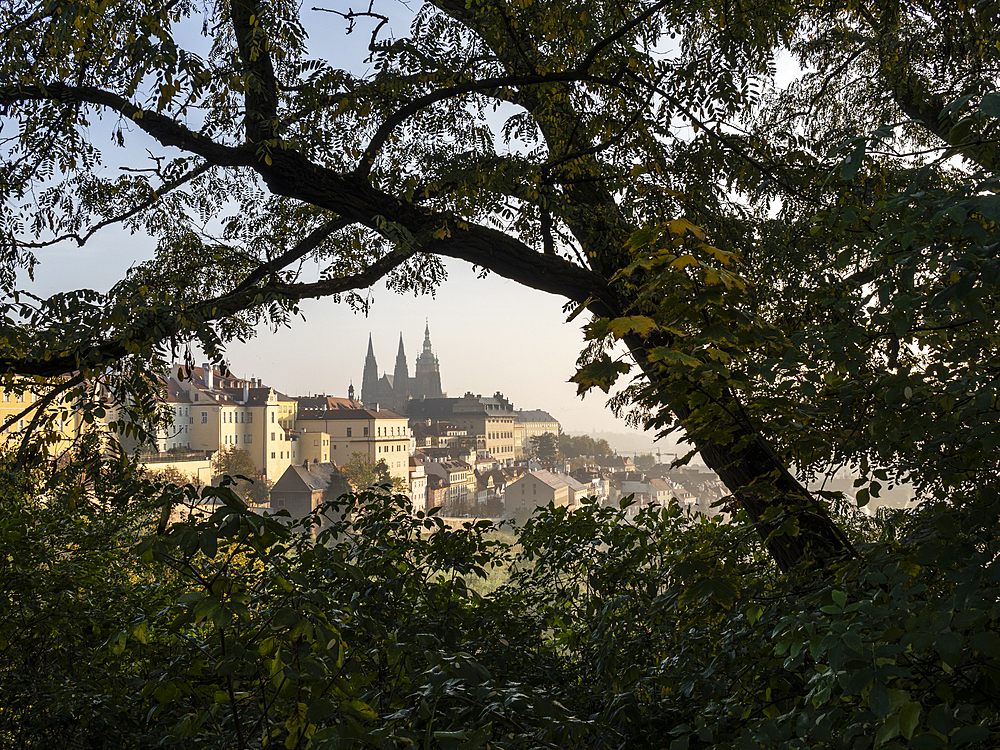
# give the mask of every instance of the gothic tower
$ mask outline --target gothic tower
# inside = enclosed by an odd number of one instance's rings
[[[393,383],[393,399],[392,410],[400,414],[405,414],[408,402],[410,398],[410,381],[404,349],[402,333],[400,333],[399,346],[395,365]]]
[[[368,350],[365,362],[362,382],[361,395],[361,400],[365,408],[374,408],[378,400],[378,370],[373,348],[372,339],[370,333]]]
[[[411,397],[416,399],[425,398],[443,398],[440,379],[439,362],[432,349],[429,331],[429,323],[425,328],[425,337],[421,354],[417,357]]]

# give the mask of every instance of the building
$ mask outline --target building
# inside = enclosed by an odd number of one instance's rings
[[[515,450],[520,449],[516,457],[519,458],[532,451],[532,438],[536,438],[542,434],[550,433],[558,437],[560,429],[559,422],[547,412],[540,410],[515,410],[514,415],[516,438]]]
[[[515,418],[512,405],[499,391],[489,398],[467,392],[462,398],[441,398],[410,402],[409,416],[413,422],[421,421],[431,423],[446,422],[476,438],[476,449],[487,451],[500,462],[507,463],[515,461],[514,422]]]
[[[443,458],[427,460],[423,466],[428,477],[437,477],[437,486],[446,489],[443,503],[450,506],[471,504],[476,502],[476,480],[473,468],[466,462],[452,459]]]
[[[389,469],[390,476],[409,484],[409,456],[411,452],[411,436],[406,417],[385,409],[358,408],[355,401],[347,405],[327,402],[315,408],[298,408],[297,436],[304,445],[328,439],[329,461],[340,466],[347,463],[356,452],[367,456],[375,463],[384,459]]]
[[[537,507],[543,507],[551,503],[558,507],[572,506],[587,495],[587,487],[570,476],[544,470],[536,470],[528,473],[506,485],[504,507],[506,515],[521,518],[528,517]]]
[[[25,430],[31,425],[37,413],[32,407],[40,397],[33,389],[34,380],[25,380],[21,382],[9,381],[0,390],[0,442],[20,441]],[[82,433],[90,429],[85,423],[83,412],[66,399],[66,393],[61,395],[45,407],[46,415],[38,421],[42,430],[56,438],[49,446],[53,454],[62,453],[70,448]],[[108,422],[113,421],[116,410],[112,402],[106,405],[106,416],[95,423],[98,429],[105,430]],[[45,421],[50,416],[52,421]]]
[[[294,519],[306,518],[323,503],[323,496],[330,485],[339,479],[339,470],[331,463],[310,463],[306,465],[290,465],[275,483],[270,492],[270,510],[274,513],[284,510]],[[325,520],[331,520],[328,512]]]
[[[297,413],[297,401],[254,379],[239,378],[221,372],[206,362],[202,367],[194,367],[172,373],[165,384],[165,397],[174,413],[174,422],[165,428],[170,437],[165,443],[182,440],[190,450],[204,452],[210,455],[224,447],[232,446],[244,450],[251,456],[260,477],[273,480],[281,476],[288,466],[300,460],[294,427]]]
[[[409,460],[409,478],[410,498],[414,512],[427,511],[431,507],[428,502],[428,478],[425,468],[424,460],[420,456],[410,455]]]
[[[365,408],[390,410],[400,414],[408,414],[408,405],[411,399],[443,398],[445,395],[441,388],[439,361],[432,348],[428,323],[425,328],[423,348],[415,363],[415,375],[410,378],[405,354],[403,338],[401,333],[393,374],[383,373],[380,377],[371,335],[362,377],[361,401]]]

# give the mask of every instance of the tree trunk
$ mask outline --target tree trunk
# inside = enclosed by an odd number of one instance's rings
[[[818,572],[837,559],[858,554],[842,531],[838,528],[824,508],[791,473],[760,432],[734,418],[727,442],[723,444],[700,437],[695,430],[686,427],[685,431],[708,467],[716,473],[739,504],[748,514],[765,546],[780,569],[786,573],[803,563]],[[649,343],[631,334],[624,341],[652,384],[661,376],[647,360],[645,353]],[[694,413],[687,403],[671,403],[666,405],[684,425]]]

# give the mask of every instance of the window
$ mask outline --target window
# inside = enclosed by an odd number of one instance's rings
[[[25,399],[25,397],[23,393],[22,394],[18,394],[17,401],[19,403],[24,403]]]
[[[272,451],[271,453],[271,457],[273,460],[276,456],[275,452]]]
[[[245,434],[244,439],[244,443],[252,443],[252,435],[250,434]]]
[[[363,435],[364,436],[369,436],[369,429],[368,427],[364,427],[363,430],[364,430]]]
[[[253,413],[248,411],[247,416],[247,423],[252,423],[253,419]]]
[[[273,441],[275,440],[275,433],[273,432],[271,432],[270,438],[272,442]]]
[[[240,415],[240,421],[242,424],[245,420],[245,416],[246,412],[241,412]]]
[[[347,430],[347,437],[352,437],[352,428],[348,427]]]
[[[271,423],[273,424],[275,421],[275,414],[273,411],[271,414]]]
[[[206,411],[201,411],[201,423],[203,424],[207,424],[208,420],[208,412]]]
[[[314,446],[318,446],[319,444],[319,443],[318,439],[314,439]]]
[[[10,393],[8,392],[4,392],[3,397],[3,401],[6,402],[10,402]]]

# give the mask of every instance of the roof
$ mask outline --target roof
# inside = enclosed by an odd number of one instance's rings
[[[300,409],[297,416],[301,420],[356,420],[379,419],[405,419],[407,418],[387,409],[347,408],[325,409],[321,408],[311,409]]]
[[[567,480],[569,477],[545,470],[537,470],[529,473],[529,475],[539,480],[553,489],[558,489],[571,486]],[[581,489],[584,486],[580,485]]]
[[[272,488],[272,492],[295,491],[305,488],[313,491],[324,490],[329,486],[331,479],[340,472],[334,463],[313,463],[307,468],[302,465],[292,465],[287,468]]]
[[[359,409],[364,408],[360,401],[326,395],[306,396],[295,397],[298,404],[300,414],[303,410]]]
[[[515,421],[520,423],[539,422],[544,422],[559,423],[552,415],[545,411],[541,410],[515,410]]]

